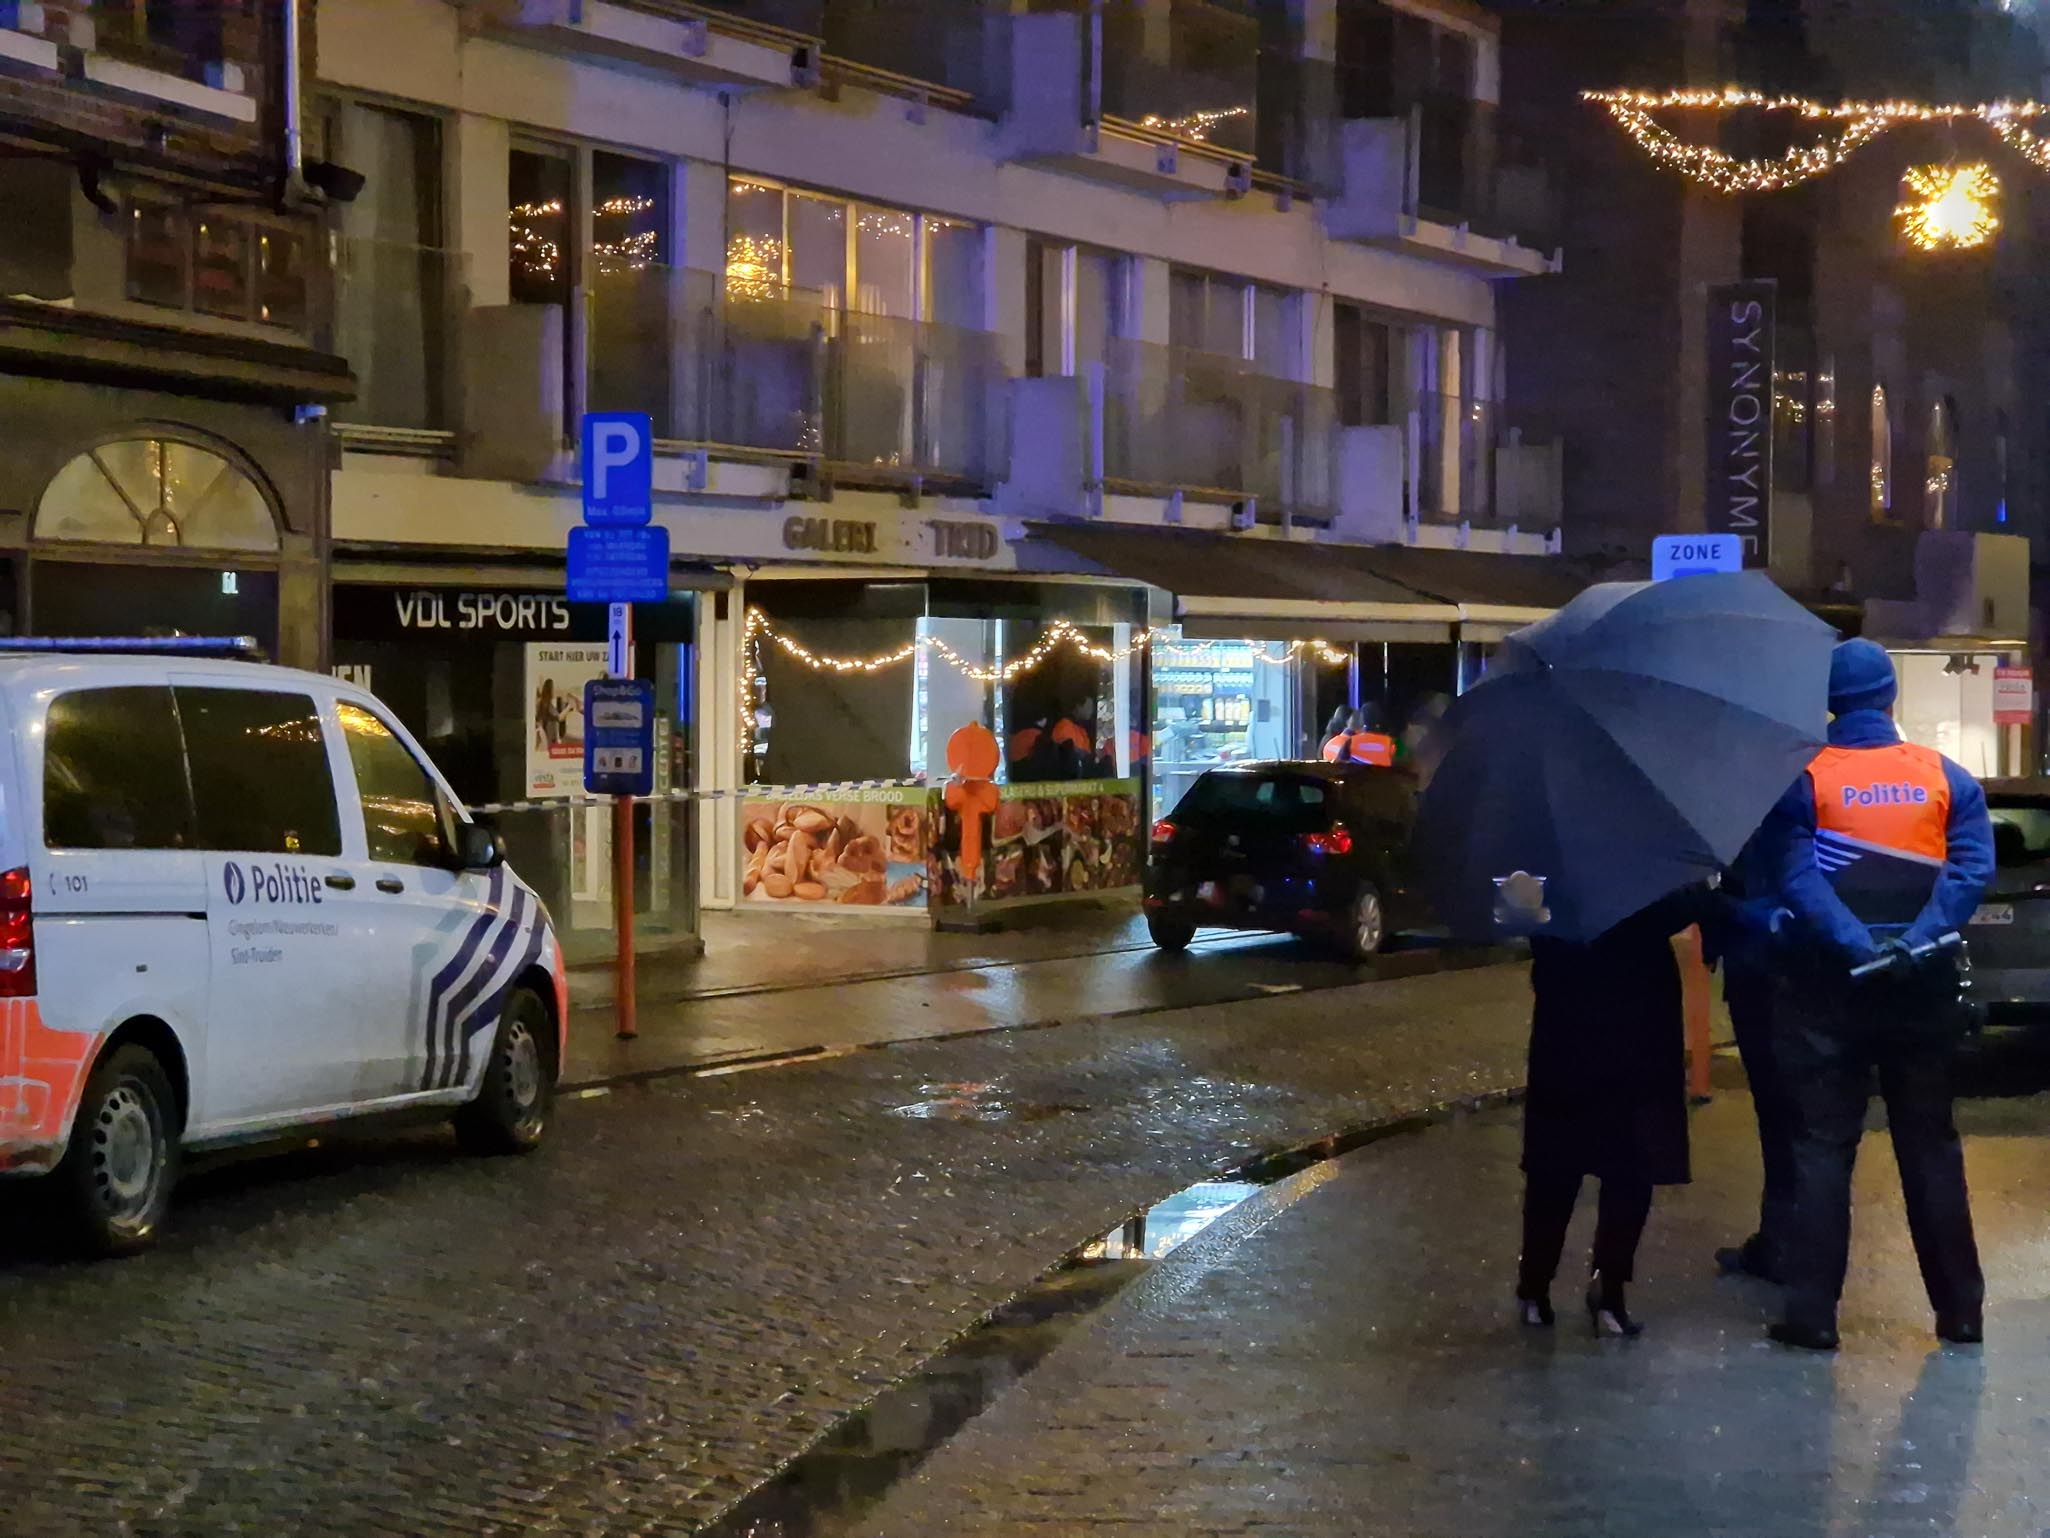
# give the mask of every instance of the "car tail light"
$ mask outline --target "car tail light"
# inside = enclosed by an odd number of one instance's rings
[[[24,867],[0,873],[0,997],[27,997],[36,993],[36,978],[32,910],[32,881],[29,871]]]
[[[1302,844],[1308,852],[1318,855],[1347,855],[1353,850],[1353,839],[1349,831],[1341,825],[1324,832],[1313,832],[1302,835]]]
[[[1172,841],[1178,831],[1175,823],[1167,819],[1156,821],[1151,830],[1151,841],[1156,844],[1164,844]]]

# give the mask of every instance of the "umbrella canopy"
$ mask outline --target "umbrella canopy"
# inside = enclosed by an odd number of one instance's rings
[[[1590,939],[1654,900],[1728,865],[1826,739],[1827,680],[1834,633],[1755,571],[1595,586],[1545,621],[1509,636],[1482,683],[1455,702],[1443,722],[1416,829],[1421,867],[1442,918],[1461,934],[1484,939],[1514,927],[1567,939]]]

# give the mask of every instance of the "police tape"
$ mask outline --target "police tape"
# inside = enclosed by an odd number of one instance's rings
[[[473,814],[497,814],[611,805],[624,798],[638,804],[728,800],[790,801],[806,797],[844,797],[853,793],[880,790],[926,790],[932,788],[926,781],[910,779],[864,779],[799,785],[756,785],[734,788],[702,788],[680,789],[627,798],[607,796],[579,795],[478,804],[467,808]]]

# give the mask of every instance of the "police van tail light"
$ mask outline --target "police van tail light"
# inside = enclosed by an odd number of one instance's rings
[[[32,882],[29,870],[23,866],[0,873],[0,997],[24,997],[36,994],[36,977],[32,908]]]

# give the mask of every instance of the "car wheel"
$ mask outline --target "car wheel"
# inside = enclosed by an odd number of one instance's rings
[[[175,1093],[156,1055],[143,1046],[121,1045],[97,1064],[86,1082],[65,1155],[50,1177],[65,1223],[83,1250],[100,1257],[131,1254],[148,1248],[158,1236],[178,1173],[180,1124]]]
[[[1348,953],[1355,961],[1366,961],[1375,957],[1385,948],[1388,937],[1385,911],[1379,892],[1372,885],[1363,885],[1349,910],[1346,940]]]
[[[1194,937],[1195,926],[1187,921],[1173,918],[1149,916],[1147,922],[1150,937],[1155,945],[1164,952],[1174,953],[1185,951]]]
[[[524,1153],[541,1143],[551,1112],[555,1078],[550,1049],[553,1029],[545,1003],[530,988],[515,988],[507,1001],[477,1097],[457,1111],[452,1119],[460,1143],[469,1151],[488,1154]]]

